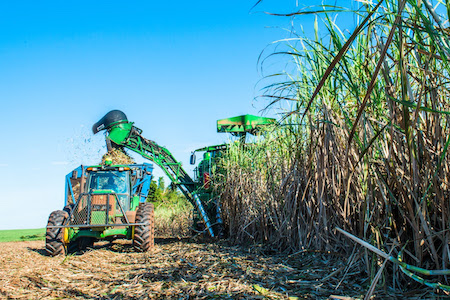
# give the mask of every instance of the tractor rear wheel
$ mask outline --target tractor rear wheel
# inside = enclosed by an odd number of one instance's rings
[[[137,209],[136,214],[135,223],[148,223],[145,225],[139,225],[135,226],[134,233],[133,245],[135,250],[140,252],[144,252],[154,247],[154,207],[152,203],[140,203]]]
[[[78,239],[78,248],[83,251],[89,248],[93,248],[95,240],[95,238],[89,237],[82,237]]]
[[[46,228],[46,242],[45,247],[46,253],[50,256],[55,256],[64,252],[65,251],[64,238],[64,228]],[[52,212],[49,217],[48,221],[47,226],[57,226],[62,225],[68,216],[67,212],[61,210],[57,210]]]

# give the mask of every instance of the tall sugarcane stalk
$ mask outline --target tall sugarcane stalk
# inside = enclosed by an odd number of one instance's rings
[[[251,148],[230,147],[222,162],[227,175],[217,181],[220,190],[231,237],[237,242],[247,241],[264,242],[278,249],[296,250],[306,248],[343,250],[349,247],[349,242],[332,231],[336,226],[364,239],[382,250],[394,242],[405,248],[403,260],[418,262],[419,267],[426,264],[441,269],[447,269],[450,263],[449,232],[449,188],[450,176],[448,147],[450,142],[449,67],[450,41],[447,8],[433,1],[386,0],[362,5],[357,13],[363,17],[353,33],[347,33],[339,28],[333,12],[326,13],[327,7],[318,8],[314,35],[296,31],[291,38],[279,41],[277,50],[263,61],[278,59],[284,63],[283,70],[270,75],[262,96],[269,100],[267,109],[281,109],[282,118],[279,127],[269,132]],[[307,12],[302,11],[288,15],[298,16]]]

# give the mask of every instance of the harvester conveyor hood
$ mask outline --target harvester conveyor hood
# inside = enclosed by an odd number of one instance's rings
[[[94,124],[92,128],[93,134],[95,134],[102,130],[109,129],[111,126],[123,123],[127,123],[128,121],[126,114],[119,110],[113,110],[109,112],[102,118],[96,123]]]

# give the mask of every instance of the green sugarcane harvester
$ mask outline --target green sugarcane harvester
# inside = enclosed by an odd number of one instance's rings
[[[154,243],[154,205],[146,202],[153,168],[152,164],[113,165],[111,160],[107,159],[102,165],[86,166],[81,165],[66,176],[65,209],[52,212],[48,220],[46,234],[46,252],[51,256],[71,252],[88,247],[101,240],[111,241],[119,238],[132,240],[135,250],[143,252],[151,248]],[[134,126],[120,110],[113,110],[108,113],[94,125],[92,129],[94,134],[106,129],[106,142],[108,151],[114,148],[129,149],[158,165],[170,179],[173,185],[178,187],[195,208],[193,230],[200,232],[208,232],[211,237],[221,237],[223,233],[223,223],[220,216],[220,205],[210,183],[211,176],[214,171],[216,159],[227,149],[227,144],[212,146],[195,150],[191,156],[191,164],[195,164],[195,152],[204,152],[203,158],[194,171],[194,180],[189,176],[169,150],[142,136],[142,130]],[[274,119],[246,115],[217,121],[217,132],[228,132],[243,139],[247,133],[256,134],[262,126],[275,123]]]
[[[107,130],[106,141],[108,150],[115,148],[127,148],[158,165],[166,173],[173,185],[177,186],[195,208],[194,223],[194,229],[207,231],[211,237],[220,237],[223,233],[223,224],[220,215],[220,205],[217,197],[214,193],[210,183],[211,173],[215,167],[215,161],[227,147],[227,144],[206,147],[195,150],[191,156],[190,163],[195,165],[195,152],[204,152],[203,158],[194,171],[194,179],[191,178],[183,168],[181,163],[174,158],[170,151],[154,142],[143,137],[142,130],[134,126],[134,122],[129,122],[125,114],[117,109],[108,113],[98,122],[93,127],[94,134],[103,130]],[[217,120],[217,131],[228,133],[244,139],[247,133],[255,135],[265,126],[276,123],[275,119],[250,115],[244,115],[235,117]]]

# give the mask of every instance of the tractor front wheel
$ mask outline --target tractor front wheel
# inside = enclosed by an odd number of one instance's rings
[[[133,245],[136,251],[143,252],[148,251],[149,249],[154,247],[154,208],[153,204],[149,203],[140,203],[137,209],[135,221],[137,223],[147,223],[144,225],[139,225],[135,226],[134,230],[134,234]]]
[[[46,242],[45,247],[46,253],[50,256],[55,256],[59,254],[64,253],[65,248],[64,241],[64,228],[46,228]],[[49,217],[48,221],[47,226],[58,226],[62,225],[68,216],[67,212],[61,210],[57,210],[52,212]]]
[[[67,212],[69,216],[71,215],[74,207],[74,204],[70,204],[66,205],[63,209],[63,211]]]

